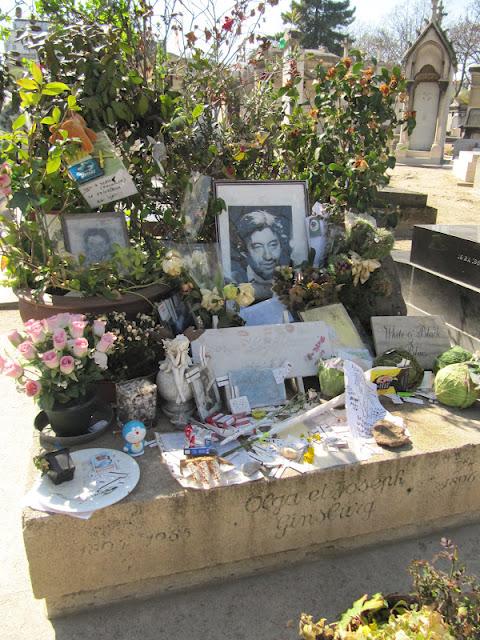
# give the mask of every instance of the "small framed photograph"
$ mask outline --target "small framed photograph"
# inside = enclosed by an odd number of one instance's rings
[[[171,331],[174,336],[181,334],[186,328],[195,326],[195,320],[190,310],[177,292],[174,295],[156,304],[157,309],[160,320],[163,326]]]
[[[257,301],[272,298],[271,287],[275,268],[280,265],[300,264],[308,258],[308,240],[305,220],[309,212],[306,182],[302,181],[215,181],[215,196],[225,201],[225,207],[218,219],[218,232],[222,263],[225,279],[237,283],[249,282],[253,285]]]
[[[77,257],[81,255],[85,256],[85,265],[107,261],[112,257],[115,243],[125,248],[129,246],[129,241],[125,218],[122,213],[106,213],[70,214],[62,214],[62,224],[65,246],[70,253]]]
[[[185,376],[187,381],[192,385],[192,389],[196,404],[199,417],[203,421],[209,416],[219,411],[221,407],[220,395],[216,381],[207,367],[203,367],[195,364],[193,367],[190,367]]]

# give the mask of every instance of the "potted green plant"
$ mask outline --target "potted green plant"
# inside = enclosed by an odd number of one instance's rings
[[[440,540],[443,550],[434,556],[433,561],[415,560],[409,564],[409,571],[413,578],[413,588],[411,593],[405,595],[396,593],[385,596],[378,593],[369,598],[366,594],[360,598],[334,622],[330,623],[324,617],[315,621],[312,615],[302,613],[299,622],[299,636],[305,640],[417,640],[421,639],[438,640],[471,640],[480,636],[480,585],[476,577],[468,574],[466,566],[459,560],[458,548],[447,537]]]
[[[161,243],[150,238],[148,242],[141,239],[127,247],[118,247],[110,259],[96,264],[87,264],[61,249],[54,236],[53,227],[60,227],[61,216],[66,212],[85,211],[86,207],[75,185],[68,175],[65,165],[83,142],[68,130],[67,123],[80,109],[68,86],[62,82],[47,82],[40,68],[35,62],[30,62],[30,75],[16,80],[21,112],[12,124],[12,130],[0,134],[1,186],[9,198],[0,215],[3,232],[0,237],[0,248],[2,255],[2,266],[6,276],[4,283],[13,287],[19,298],[20,311],[23,319],[48,317],[56,312],[85,312],[104,313],[115,308],[124,307],[129,314],[150,308],[149,300],[161,298],[170,289],[165,284],[160,264],[164,252]],[[75,296],[64,295],[74,292]]]
[[[60,436],[74,436],[86,433],[97,403],[95,384],[103,378],[103,373],[108,367],[108,354],[113,351],[116,338],[114,334],[105,331],[105,322],[99,319],[88,322],[83,314],[56,314],[42,321],[28,320],[20,331],[14,330],[7,335],[11,346],[0,358],[0,368],[3,374],[14,379],[18,390],[33,398],[40,408],[46,413],[53,431]]]

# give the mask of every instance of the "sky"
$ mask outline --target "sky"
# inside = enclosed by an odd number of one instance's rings
[[[374,0],[351,0],[351,6],[354,6],[356,10],[356,22],[364,26],[380,24],[383,17],[390,13],[395,6],[398,6],[400,0],[381,0],[381,3]],[[284,29],[280,14],[290,8],[291,0],[280,0],[278,5],[275,8],[269,7],[266,13],[267,19],[262,30],[264,30],[269,33],[275,33]],[[460,17],[465,12],[470,0],[444,0],[444,4],[445,10],[448,14],[446,21],[453,20]],[[5,11],[12,11],[17,1],[13,0],[0,0],[0,10]],[[220,11],[227,11],[229,6],[232,4],[232,0],[215,0]],[[26,7],[27,11],[34,3],[33,0],[20,0],[21,4]],[[409,3],[414,4],[416,0],[403,0],[402,7],[407,11]],[[202,5],[202,0],[197,0],[198,5]]]
[[[357,21],[366,25],[371,25],[380,24],[384,16],[391,12],[394,7],[399,4],[399,0],[368,0],[351,0],[350,5],[355,7],[356,11],[355,16]],[[290,0],[280,0],[279,5],[274,9],[269,10],[268,24],[270,32],[274,32],[282,30],[282,26],[281,13],[289,9],[291,3]],[[444,0],[445,11],[449,14],[447,19],[454,19],[460,17],[470,2],[467,0]],[[404,0],[401,5],[407,10],[410,0]]]

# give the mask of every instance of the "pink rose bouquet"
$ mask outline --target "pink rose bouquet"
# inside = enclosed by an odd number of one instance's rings
[[[87,395],[89,390],[96,382],[104,377],[102,370],[108,369],[108,358],[115,348],[116,335],[105,331],[105,321],[100,319],[87,320],[86,315],[62,313],[40,321],[32,320],[25,322],[22,330],[10,331],[5,342],[5,354],[0,356],[0,372],[15,380],[18,389],[34,399],[42,409],[50,409],[56,403],[64,404],[70,401]]]

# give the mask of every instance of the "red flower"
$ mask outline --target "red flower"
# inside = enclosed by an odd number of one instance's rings
[[[225,16],[223,26],[222,24],[222,29],[224,29],[226,31],[231,32],[234,24],[234,19],[228,16]]]
[[[194,32],[192,31],[188,33],[185,36],[189,46],[193,46],[195,43],[197,39],[197,38]]]

